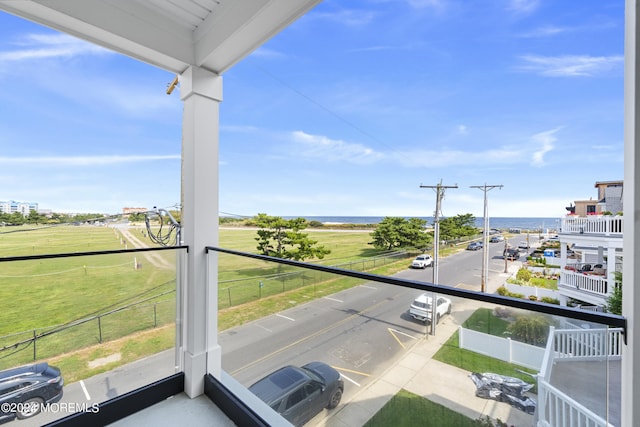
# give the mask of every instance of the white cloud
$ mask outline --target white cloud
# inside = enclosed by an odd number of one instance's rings
[[[457,133],[462,135],[466,135],[469,133],[468,129],[466,125],[458,125],[457,128]]]
[[[545,154],[549,152],[555,148],[555,144],[554,144],[557,139],[555,135],[561,128],[557,128],[551,130],[539,133],[533,136],[532,139],[536,145],[538,145],[540,148],[534,152],[532,158],[531,165],[540,167],[545,165],[545,161],[544,158]]]
[[[163,160],[181,160],[181,154],[175,155],[136,155],[126,156],[120,155],[98,156],[67,156],[19,157],[0,157],[0,165],[4,164],[13,166],[18,165],[43,165],[59,167],[74,166],[93,166],[143,162]]]
[[[308,18],[324,19],[339,23],[349,27],[361,27],[370,24],[375,19],[376,13],[369,10],[342,9],[329,13],[323,13],[317,12],[308,14]]]
[[[525,33],[520,34],[519,36],[525,38],[531,38],[548,37],[567,32],[569,29],[563,27],[551,26],[544,26],[546,27],[541,27]]]
[[[455,166],[478,165],[478,158],[482,158],[485,166],[494,164],[515,163],[520,163],[524,161],[528,149],[524,148],[520,149],[515,149],[507,146],[499,148],[480,151],[446,150],[417,150],[409,152],[395,152],[390,156],[403,166],[408,167],[415,167],[438,168]]]
[[[382,158],[383,154],[376,151],[363,145],[359,144],[348,143],[340,140],[333,140],[324,136],[308,134],[302,131],[294,131],[291,135],[293,140],[303,151],[297,154],[307,157],[321,158],[330,161],[345,161],[362,164],[376,162]]]
[[[9,51],[0,52],[0,61],[14,62],[38,59],[55,58],[67,58],[89,54],[93,55],[98,54],[109,54],[111,52],[98,46],[73,37],[65,34],[29,34],[15,44],[19,48]]]
[[[540,1],[538,0],[511,0],[507,8],[511,11],[518,14],[529,14],[535,11],[539,7]]]
[[[620,55],[595,57],[586,55],[546,56],[532,55],[525,55],[520,57],[525,63],[517,68],[519,70],[532,72],[540,75],[553,77],[574,76],[594,76],[601,75],[623,65],[624,57]]]

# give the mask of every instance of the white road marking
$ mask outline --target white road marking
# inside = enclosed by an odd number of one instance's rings
[[[276,313],[276,316],[292,321],[295,321],[295,319],[289,317]]]
[[[377,290],[377,288],[375,287],[364,285],[360,285],[360,287],[363,287],[369,289]]]
[[[359,387],[360,387],[360,384],[353,380],[341,373],[340,376],[346,380],[350,382]]]
[[[414,336],[395,329],[389,328],[388,329],[390,332],[400,334],[413,339],[418,339]]]
[[[337,302],[341,303],[345,302],[344,301],[337,299],[329,297],[324,297],[322,298]]]
[[[273,332],[273,331],[257,323],[255,325],[269,332]]]
[[[83,391],[87,400],[91,400],[91,398],[85,385],[83,381],[84,380],[80,380],[80,384]]]

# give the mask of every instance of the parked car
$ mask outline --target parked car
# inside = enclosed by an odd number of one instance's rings
[[[344,384],[338,371],[325,363],[316,361],[299,367],[288,365],[268,375],[250,386],[249,390],[295,426],[301,426],[310,420],[325,408],[330,409],[337,407],[340,402],[344,389]]]
[[[503,242],[504,240],[504,236],[500,235],[495,235],[491,237],[489,241],[490,243],[494,243]]]
[[[519,259],[520,255],[520,249],[518,248],[508,248],[503,251],[503,257],[507,259],[508,260],[515,260]]]
[[[483,248],[483,243],[478,241],[476,242],[472,242],[467,246],[467,250],[479,250]]]
[[[529,249],[530,247],[529,243],[526,241],[520,241],[518,247],[521,249]]]
[[[41,410],[43,404],[59,402],[63,395],[63,388],[64,382],[61,372],[57,367],[51,366],[45,362],[10,369],[0,372],[0,423],[16,419],[26,419],[37,415]]]
[[[423,269],[433,264],[433,259],[431,255],[425,254],[424,254],[417,256],[412,262],[409,268],[418,268]]]
[[[410,305],[409,314],[415,319],[420,321],[429,322],[431,321],[431,310],[432,298],[429,293],[423,293],[414,300]],[[437,301],[436,312],[436,324],[440,321],[441,317],[451,313],[452,303],[450,299],[442,296],[437,296],[436,301]]]

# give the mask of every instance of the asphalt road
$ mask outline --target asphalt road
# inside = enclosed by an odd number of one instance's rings
[[[379,375],[398,359],[415,341],[427,334],[427,327],[424,323],[416,321],[408,315],[408,308],[413,299],[420,294],[419,290],[401,288],[376,282],[368,282],[353,288],[291,308],[287,310],[221,333],[219,339],[223,352],[222,364],[224,369],[247,387],[263,376],[287,364],[300,365],[316,360],[330,364],[340,371],[345,381],[345,399]],[[440,260],[439,271],[439,284],[479,291],[481,287],[482,261],[482,251],[464,251]],[[505,265],[502,256],[504,242],[489,244],[489,276],[504,272]],[[431,283],[434,270],[430,267],[423,270],[408,269],[397,273],[398,277]],[[512,238],[510,244],[517,245],[523,238]],[[454,316],[458,299],[452,298]],[[446,315],[440,322],[449,321]]]

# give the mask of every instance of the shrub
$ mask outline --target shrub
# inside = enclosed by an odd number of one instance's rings
[[[515,278],[524,282],[527,282],[531,280],[531,273],[528,269],[524,268],[521,268],[517,273]]]
[[[524,298],[524,295],[520,293],[513,293],[509,291],[508,290],[503,284],[502,286],[501,286],[497,289],[497,293],[502,296],[506,296],[514,298]]]
[[[548,297],[549,296],[545,296],[541,298],[541,301],[545,303],[560,305],[560,301],[556,298]]]
[[[509,325],[508,330],[512,335],[513,338],[525,343],[536,345],[542,345],[546,343],[549,331],[550,321],[546,316],[538,315],[532,315],[528,316],[521,316],[517,318],[515,322]]]

